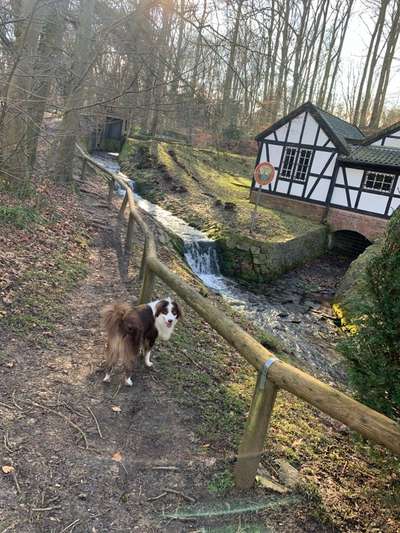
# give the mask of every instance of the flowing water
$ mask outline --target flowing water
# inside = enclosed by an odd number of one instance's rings
[[[272,334],[280,340],[286,352],[290,354],[300,367],[306,368],[319,377],[324,377],[333,382],[345,382],[345,374],[342,360],[335,350],[335,344],[339,336],[339,331],[334,322],[329,303],[334,293],[337,282],[343,275],[348,266],[348,261],[330,255],[314,261],[262,286],[256,293],[245,288],[239,283],[223,276],[220,271],[216,243],[205,235],[168,211],[134,194],[139,207],[147,213],[163,227],[180,237],[184,243],[184,256],[187,263],[196,276],[201,279],[206,286],[217,293],[266,332]],[[120,171],[116,159],[104,154],[94,154],[95,158],[114,172]]]

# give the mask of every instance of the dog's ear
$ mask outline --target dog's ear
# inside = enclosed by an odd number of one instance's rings
[[[173,308],[175,312],[174,314],[176,315],[177,319],[183,318],[182,317],[182,311],[180,305],[176,302],[174,300],[173,304]]]
[[[157,304],[155,308],[155,317],[157,318],[160,314],[164,313],[164,315],[167,311],[168,303],[168,301],[164,300],[160,300]]]

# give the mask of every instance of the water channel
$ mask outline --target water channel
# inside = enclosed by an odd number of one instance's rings
[[[322,377],[334,384],[347,381],[343,361],[334,348],[340,336],[340,331],[335,324],[330,305],[337,285],[349,265],[350,260],[332,255],[327,255],[315,260],[257,288],[257,292],[245,288],[237,281],[224,277],[220,271],[216,243],[201,232],[166,210],[135,194],[138,206],[164,228],[180,237],[184,243],[184,258],[195,275],[210,289],[217,293],[267,333],[272,334],[280,340],[285,350],[299,367],[311,372],[318,377]],[[97,153],[92,156],[114,173],[119,171],[119,165],[114,156],[101,153]]]

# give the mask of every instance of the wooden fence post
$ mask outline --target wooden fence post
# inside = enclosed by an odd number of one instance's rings
[[[132,214],[130,213],[129,215],[127,231],[125,243],[125,248],[124,253],[125,257],[129,257],[132,251],[133,238],[134,224],[134,219]]]
[[[257,471],[264,448],[265,439],[267,434],[268,428],[278,389],[274,383],[267,378],[267,372],[272,363],[278,359],[271,357],[265,363],[259,372],[255,389],[242,440],[239,449],[237,461],[234,468],[235,482],[237,487],[241,489],[249,489],[254,483]]]
[[[124,215],[125,210],[127,205],[128,199],[128,195],[126,192],[122,202],[119,212],[118,217],[119,220],[122,220]]]
[[[140,274],[143,278],[140,296],[139,300],[139,304],[148,303],[151,299],[152,294],[154,287],[155,279],[155,275],[153,271],[149,267],[147,263],[148,244],[149,243],[145,242],[141,266],[141,270]]]
[[[107,202],[109,207],[111,207],[112,201],[113,192],[114,186],[114,180],[113,178],[109,180],[108,193]]]
[[[81,173],[81,180],[84,181],[85,177],[85,172],[87,164],[87,160],[84,158],[83,159]]]

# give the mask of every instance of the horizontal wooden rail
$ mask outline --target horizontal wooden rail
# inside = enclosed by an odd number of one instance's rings
[[[150,299],[154,281],[154,275],[158,276],[166,285],[172,289],[232,346],[260,373],[245,433],[240,450],[245,450],[242,459],[239,452],[236,480],[240,486],[247,487],[254,481],[254,464],[249,468],[248,460],[251,455],[257,458],[261,455],[260,447],[249,455],[245,455],[253,446],[252,440],[256,439],[258,443],[265,438],[266,427],[263,435],[253,427],[259,420],[267,424],[270,418],[277,389],[281,388],[295,395],[369,439],[383,445],[396,454],[400,456],[400,426],[396,422],[353,399],[341,392],[289,364],[275,358],[275,356],[224,314],[177,275],[171,271],[158,259],[153,235],[137,209],[134,197],[128,183],[128,179],[121,173],[113,173],[91,158],[79,147],[80,156],[103,173],[108,174],[108,178],[121,184],[125,189],[130,214],[140,227],[145,239],[143,262],[143,284],[140,298],[142,302]],[[260,392],[259,382],[267,381],[268,386]],[[261,401],[264,394],[267,401]]]

